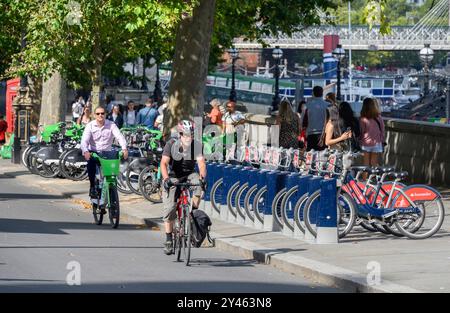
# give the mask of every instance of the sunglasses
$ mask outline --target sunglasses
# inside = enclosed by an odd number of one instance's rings
[[[99,113],[94,113],[97,115],[105,115],[105,112],[97,112]]]

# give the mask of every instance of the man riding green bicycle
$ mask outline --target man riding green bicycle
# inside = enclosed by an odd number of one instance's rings
[[[95,186],[96,169],[99,162],[95,159],[91,157],[91,153],[96,152],[99,156],[107,158],[110,157],[115,157],[117,153],[111,150],[114,138],[118,141],[121,147],[124,159],[128,158],[128,153],[126,141],[119,129],[114,123],[106,119],[106,110],[100,106],[94,110],[95,120],[87,124],[84,130],[81,142],[81,148],[83,155],[87,161],[87,168],[90,184],[90,189],[89,194],[91,198],[96,198],[98,195]]]

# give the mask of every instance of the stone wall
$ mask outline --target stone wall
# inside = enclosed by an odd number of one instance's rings
[[[424,122],[393,119],[385,119],[387,145],[385,150],[384,159],[385,164],[393,165],[399,169],[408,171],[410,175],[410,180],[417,183],[431,184],[437,186],[450,186],[450,126],[440,124]]]

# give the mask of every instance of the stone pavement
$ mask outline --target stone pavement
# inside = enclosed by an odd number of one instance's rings
[[[212,235],[216,240],[216,246],[220,249],[248,258],[252,258],[290,273],[314,279],[319,283],[340,287],[347,291],[360,292],[450,292],[450,219],[448,212],[450,201],[445,199],[446,217],[440,232],[431,238],[424,240],[412,240],[379,234],[367,233],[358,227],[336,245],[314,245],[276,233],[259,230],[219,220],[213,219]],[[81,209],[89,209],[88,182],[75,182],[63,179],[46,179],[30,174],[23,166],[11,164],[9,160],[0,160],[0,174],[12,176],[21,181],[25,187],[30,184],[37,186],[48,192],[57,193],[66,197]],[[161,227],[162,205],[151,204],[138,195],[121,195],[121,220],[127,223],[146,224],[151,227]],[[448,196],[448,190],[442,190],[444,195]],[[380,280],[376,275],[379,268]]]

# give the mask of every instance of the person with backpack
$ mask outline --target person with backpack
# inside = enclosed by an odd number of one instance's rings
[[[150,97],[145,103],[145,107],[138,112],[137,119],[137,124],[139,125],[143,125],[150,129],[154,130],[155,128],[154,124],[156,119],[158,115],[159,114],[157,109],[153,106],[153,101]]]
[[[177,124],[176,129],[180,138],[172,138],[168,140],[164,148],[160,165],[163,182],[163,191],[162,195],[164,207],[163,217],[166,235],[166,240],[164,246],[164,253],[168,255],[172,254],[173,250],[173,226],[174,222],[177,217],[176,207],[177,199],[177,188],[172,184],[185,182],[188,180],[193,184],[201,184],[202,186],[195,187],[192,198],[192,209],[194,213],[199,208],[200,200],[204,188],[206,176],[206,164],[205,159],[202,153],[202,143],[194,139],[194,123],[188,120],[182,120]],[[195,164],[198,164],[199,174],[195,170]]]

